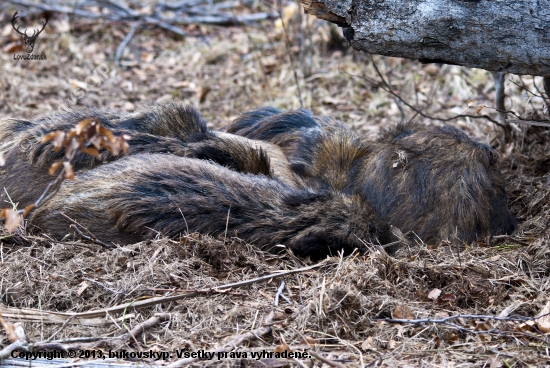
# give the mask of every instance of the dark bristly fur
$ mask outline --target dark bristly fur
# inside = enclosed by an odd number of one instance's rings
[[[291,170],[285,156],[277,146],[265,142],[253,141],[243,137],[219,132],[209,132],[206,123],[198,111],[191,107],[172,102],[149,106],[133,114],[105,112],[91,108],[76,108],[72,111],[52,114],[32,122],[13,119],[0,119],[0,152],[5,152],[8,165],[0,170],[0,183],[14,201],[24,206],[33,202],[43,191],[52,179],[48,174],[48,169],[52,163],[63,159],[64,151],[55,152],[52,143],[40,143],[40,138],[50,132],[57,130],[67,131],[81,121],[88,118],[96,118],[116,135],[129,134],[129,155],[143,153],[170,153],[178,156],[193,157],[211,160],[245,173],[262,174],[277,178],[290,184],[298,185],[302,182]],[[74,171],[88,170],[106,162],[110,162],[119,158],[111,156],[107,150],[102,150],[100,159],[79,152],[73,161]],[[7,199],[3,189],[0,193],[0,200]]]
[[[117,135],[124,133],[131,134],[129,154],[136,154],[141,152],[185,154],[185,146],[183,140],[194,134],[207,132],[206,123],[195,109],[175,103],[169,103],[162,105],[154,105],[134,114],[122,114],[106,112],[91,108],[76,108],[70,111],[54,113],[31,122],[14,119],[0,119],[0,151],[5,153],[7,166],[0,169],[0,183],[14,201],[24,206],[35,201],[52,179],[48,174],[48,170],[52,163],[64,159],[64,150],[55,153],[52,143],[41,143],[40,139],[47,133],[57,130],[67,131],[83,120],[89,118],[98,119],[102,125],[111,130]],[[75,171],[85,170],[116,159],[104,149],[99,160],[82,152],[77,155],[73,161]],[[7,198],[3,189],[0,194],[0,201]]]
[[[319,258],[343,248],[346,252],[362,247],[362,241],[390,243],[389,223],[405,232],[412,231],[425,241],[434,242],[446,239],[470,242],[480,237],[514,230],[515,220],[507,210],[504,183],[498,168],[498,154],[488,146],[475,142],[458,129],[450,127],[434,128],[406,125],[387,132],[377,141],[370,141],[352,132],[342,124],[315,117],[307,110],[285,112],[272,108],[263,108],[245,114],[229,126],[227,133],[210,131],[197,110],[175,103],[150,106],[134,114],[105,113],[91,109],[80,109],[31,122],[9,119],[0,120],[0,151],[6,153],[7,165],[0,169],[0,184],[21,207],[33,202],[51,180],[46,171],[53,162],[62,159],[64,152],[54,152],[52,145],[36,142],[36,137],[54,130],[67,130],[85,118],[96,118],[116,134],[130,134],[130,157],[115,158],[104,151],[100,160],[81,154],[74,161],[77,180],[64,182],[58,194],[31,215],[30,224],[61,238],[69,231],[67,225],[58,214],[63,212],[80,222],[105,241],[128,243],[148,238],[158,233],[174,237],[189,230],[216,235],[236,235],[267,249],[276,250],[278,244],[284,244],[300,255]],[[33,142],[28,150],[21,150],[21,142]]]
[[[264,140],[280,145],[291,163],[294,172],[301,176],[310,187],[325,190],[336,190],[351,195],[355,195],[372,204],[381,218],[405,232],[412,231],[425,241],[434,242],[457,239],[468,243],[485,236],[512,232],[515,226],[515,220],[508,210],[504,181],[498,168],[498,155],[491,147],[474,141],[463,132],[450,126],[439,128],[426,128],[414,125],[403,125],[385,133],[378,142],[372,142],[352,132],[342,124],[316,119],[300,110],[277,114],[270,108],[261,108],[238,119],[228,127],[228,132]]]
[[[63,212],[83,225],[101,239],[121,243],[131,243],[160,234],[173,237],[188,231],[216,235],[238,236],[268,250],[276,251],[281,243],[291,248],[299,255],[318,259],[342,249],[349,253],[353,248],[362,248],[361,240],[386,243],[390,241],[389,227],[380,223],[371,206],[363,202],[329,192],[319,193],[297,189],[263,175],[243,174],[207,161],[157,154],[142,154],[124,158],[82,173],[73,181],[65,181],[57,196],[33,213],[30,222],[60,239],[68,232],[67,223],[61,220],[59,213]]]

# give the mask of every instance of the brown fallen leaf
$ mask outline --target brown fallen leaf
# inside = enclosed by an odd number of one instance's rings
[[[370,336],[365,339],[361,345],[361,349],[364,351],[366,351],[370,349],[373,349],[374,345],[373,344],[373,340],[372,336]]]
[[[100,159],[101,157],[98,150],[97,149],[93,147],[88,147],[90,148],[82,148],[81,151],[82,152],[91,156],[92,156],[97,159]]]
[[[71,163],[69,162],[63,162],[63,164],[65,171],[65,178],[68,179],[73,180],[75,177],[74,171]]]
[[[440,289],[434,288],[433,291],[432,289],[428,295],[428,298],[434,300],[434,301],[438,299],[441,294],[442,291]]]
[[[77,293],[78,297],[79,296],[90,286],[88,282],[84,281],[80,284],[79,290],[78,288]]]
[[[545,333],[545,334],[550,332],[550,300],[549,300],[539,314],[539,316],[541,316],[545,315],[545,316],[537,320],[536,321],[536,325],[541,332]]]
[[[49,175],[55,175],[55,174],[63,164],[62,160],[57,162],[55,162],[50,166],[49,171]]]
[[[289,352],[291,351],[290,347],[285,343],[284,342],[274,348],[276,353],[281,353],[286,351]]]
[[[199,102],[199,103],[203,103],[210,92],[211,91],[211,87],[207,86],[201,86],[203,87],[199,88],[197,94],[198,94]]]
[[[496,255],[485,260],[485,261],[490,262],[494,262],[498,261],[501,257],[501,255],[499,254],[497,255]]]
[[[79,122],[75,128],[76,134],[79,135],[81,134],[83,130],[89,126],[94,120],[90,118],[88,118]]]
[[[6,229],[9,233],[13,233],[17,227],[21,224],[22,219],[21,217],[16,210],[12,209],[2,209],[0,212],[0,218],[4,218],[5,219],[5,223],[4,225]]]
[[[2,314],[0,312],[0,324],[6,333],[7,336],[9,340],[13,343],[17,341],[18,337],[15,331],[14,326],[11,322],[7,321],[3,318]]]
[[[476,108],[476,115],[477,115],[486,107],[483,105],[479,106]]]
[[[393,314],[393,318],[396,319],[414,319],[413,313],[409,307],[405,305],[399,305],[394,309]]]
[[[439,302],[454,302],[456,300],[456,296],[454,294],[446,293],[447,294],[443,294],[439,299]]]
[[[310,345],[314,345],[318,344],[318,340],[309,336],[304,336],[302,340],[303,343]]]

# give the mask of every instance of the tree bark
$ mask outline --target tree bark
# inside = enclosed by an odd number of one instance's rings
[[[425,62],[439,62],[485,69],[490,71],[543,76],[550,76],[550,0],[300,0],[306,12],[344,27],[344,35],[354,49],[376,54],[416,59]]]

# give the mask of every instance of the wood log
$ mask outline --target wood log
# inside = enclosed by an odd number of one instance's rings
[[[438,62],[485,69],[490,71],[543,76],[550,76],[550,0],[375,0],[300,0],[306,12],[344,27],[344,35],[354,49],[376,54],[414,59],[418,59],[423,62]]]

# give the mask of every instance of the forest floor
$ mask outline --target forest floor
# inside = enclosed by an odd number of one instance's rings
[[[550,365],[550,317],[532,318],[550,312],[550,129],[525,125],[518,126],[511,141],[506,141],[499,127],[481,115],[497,119],[493,101],[495,89],[489,71],[369,55],[350,49],[336,26],[302,15],[295,4],[284,8],[280,19],[233,27],[186,25],[186,38],[144,24],[124,49],[119,64],[113,63],[115,52],[131,28],[131,23],[94,21],[54,14],[36,43],[34,54],[46,54],[47,61],[14,60],[14,53],[24,53],[23,44],[9,22],[16,8],[5,5],[0,16],[0,116],[31,119],[74,103],[130,112],[145,104],[173,99],[198,107],[213,129],[220,129],[244,112],[265,104],[288,110],[303,107],[344,122],[357,131],[375,137],[383,129],[411,119],[427,125],[452,124],[499,151],[508,185],[509,205],[520,223],[513,235],[458,248],[445,244],[416,244],[391,256],[377,248],[364,255],[330,258],[317,265],[289,254],[278,256],[264,253],[236,238],[215,239],[197,234],[184,234],[178,239],[162,238],[110,250],[84,240],[54,241],[45,234],[0,235],[0,311],[5,328],[0,330],[0,350],[11,343],[6,331],[14,326],[24,331],[27,341],[51,349],[62,345],[86,351],[74,364],[116,363],[143,366],[167,365],[178,361],[177,352],[229,352],[209,358],[178,362],[202,366],[309,367],[313,366],[402,367],[544,367]],[[507,108],[524,118],[543,115],[548,110],[536,87],[542,86],[541,78],[506,76]],[[92,356],[112,352],[169,352],[170,359],[119,358],[97,359]],[[150,325],[136,339],[123,335],[145,321]],[[307,353],[296,358],[269,357],[271,352]],[[234,7],[234,12],[253,12],[268,6],[260,4],[256,8]],[[413,320],[406,323],[390,322],[391,318]],[[104,308],[111,308],[106,318]]]

